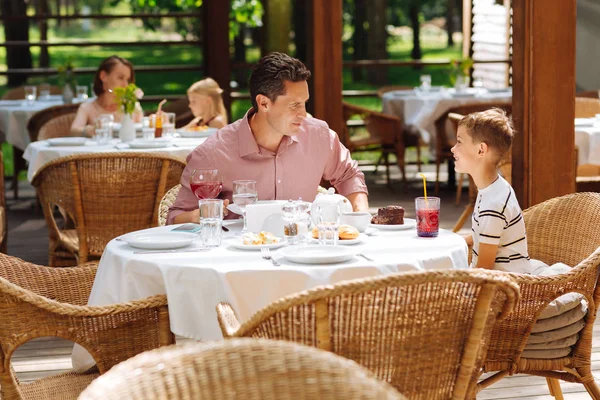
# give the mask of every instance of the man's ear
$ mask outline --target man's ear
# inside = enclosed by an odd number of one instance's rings
[[[270,99],[266,96],[259,93],[256,97],[256,102],[259,110],[263,111],[264,112],[268,111],[269,107],[270,107],[271,103]]]

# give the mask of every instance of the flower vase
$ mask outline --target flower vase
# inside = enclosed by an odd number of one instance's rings
[[[135,126],[131,114],[124,114],[121,123],[121,127],[119,131],[119,139],[125,143],[133,141],[136,137]]]
[[[63,89],[62,96],[63,104],[71,104],[73,100],[74,94],[70,84],[65,84],[65,85]]]

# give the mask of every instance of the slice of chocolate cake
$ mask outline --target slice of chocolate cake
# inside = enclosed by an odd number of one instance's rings
[[[372,218],[371,222],[372,224],[389,225],[404,225],[404,211],[403,207],[399,206],[390,205],[383,208],[378,208],[378,214]]]

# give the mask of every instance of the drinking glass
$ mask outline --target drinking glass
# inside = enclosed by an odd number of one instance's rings
[[[25,97],[25,99],[29,105],[32,105],[35,101],[36,99],[37,87],[28,85],[24,87]]]
[[[41,100],[48,100],[50,97],[50,86],[48,83],[44,83],[39,85],[39,97],[37,97]]]
[[[429,91],[431,88],[431,75],[421,75],[420,77],[421,89],[424,91]]]
[[[163,113],[163,127],[162,136],[168,138],[172,138],[175,132],[175,124],[176,114],[174,113]]]
[[[216,247],[220,246],[222,237],[223,205],[223,200],[219,199],[199,199],[200,223],[200,239],[203,247]]]
[[[83,102],[87,100],[88,98],[87,86],[83,85],[77,85],[76,88],[76,97],[78,101],[79,102]]]
[[[217,198],[221,191],[223,186],[221,177],[219,174],[217,169],[194,169],[190,178],[190,188],[194,194],[199,199],[213,199]]]
[[[440,201],[439,197],[419,197],[415,199],[417,234],[420,237],[437,237],[439,232],[439,223]]]
[[[100,144],[107,144],[112,137],[113,124],[114,120],[114,116],[111,114],[102,114],[95,120],[95,136],[91,139]]]
[[[244,225],[242,231],[238,234],[243,234],[247,232],[247,228],[246,207],[248,204],[252,204],[257,201],[257,196],[256,181],[252,180],[237,180],[233,182],[233,202],[243,211]]]
[[[319,244],[322,245],[337,245],[338,241],[338,233],[339,221],[341,213],[341,209],[338,203],[319,205],[315,209],[317,216],[317,224]]]

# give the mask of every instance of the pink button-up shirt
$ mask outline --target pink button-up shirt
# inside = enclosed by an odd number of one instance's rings
[[[330,129],[325,122],[314,118],[305,118],[297,135],[284,137],[276,153],[260,147],[253,136],[249,123],[250,110],[244,118],[221,129],[193,151],[187,158],[187,165],[181,177],[182,188],[168,214],[167,223],[171,225],[175,216],[185,211],[192,211],[198,207],[198,201],[190,188],[190,178],[194,169],[218,169],[223,181],[223,189],[219,198],[232,200],[233,180],[256,180],[258,200],[284,200],[301,198],[306,201],[313,201],[322,178],[331,182],[338,192],[343,195],[359,192],[368,193],[363,174],[358,168],[357,162],[352,160],[350,152],[340,142],[336,133]]]

